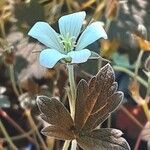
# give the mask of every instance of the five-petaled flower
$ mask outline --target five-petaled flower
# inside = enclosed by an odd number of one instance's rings
[[[86,47],[100,38],[102,38],[106,39],[107,35],[105,31],[102,26],[101,22],[98,21],[94,22],[87,26],[80,36],[79,35],[81,31],[82,25],[85,18],[86,14],[83,10],[82,12],[79,12],[67,15],[60,18],[58,22],[59,26],[60,34],[57,33],[48,23],[44,22],[37,22],[31,29],[28,34],[29,35],[36,39],[47,47],[47,48],[41,51],[39,58],[40,64],[45,67],[49,68],[53,68],[56,63],[60,60],[65,60],[65,62],[70,63],[81,63],[85,62],[89,59],[92,58],[92,51],[89,50],[84,47]]]

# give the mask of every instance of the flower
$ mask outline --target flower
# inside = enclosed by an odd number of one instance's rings
[[[81,63],[85,62],[89,59],[92,59],[92,52],[89,50],[84,47],[86,47],[100,38],[107,38],[107,35],[105,31],[102,26],[101,22],[97,21],[98,22],[94,22],[87,26],[80,36],[79,35],[81,31],[82,25],[86,15],[87,14],[83,11],[75,13],[71,14],[61,17],[58,22],[59,26],[60,34],[57,33],[48,23],[44,22],[37,22],[31,29],[28,34],[29,35],[36,39],[47,47],[49,47],[43,50],[42,50],[39,57],[39,61],[42,66],[49,68],[53,68],[56,63],[60,60],[64,60],[68,63]]]

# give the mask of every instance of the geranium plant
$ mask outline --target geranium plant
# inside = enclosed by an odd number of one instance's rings
[[[57,62],[61,62],[65,63],[68,70],[68,74],[70,89],[65,92],[67,92],[70,106],[70,113],[67,109],[62,102],[58,100],[54,97],[50,98],[42,95],[37,97],[37,103],[39,108],[41,112],[41,118],[49,124],[49,125],[42,129],[42,133],[47,136],[53,137],[61,140],[65,140],[63,148],[64,150],[68,149],[71,141],[72,141],[71,146],[72,150],[76,148],[77,144],[83,149],[88,150],[96,150],[117,149],[124,150],[131,149],[125,139],[121,137],[123,133],[120,130],[111,128],[100,128],[99,125],[103,123],[109,116],[119,105],[123,98],[123,93],[117,90],[117,85],[112,67],[108,64],[101,68],[99,72],[94,76],[88,82],[83,79],[79,82],[77,86],[74,77],[74,64],[83,63],[90,59],[101,58],[97,53],[93,52],[86,48],[89,45],[99,39],[102,38],[106,39],[107,35],[105,31],[102,26],[101,22],[97,21],[90,24],[83,31],[81,30],[86,14],[84,11],[63,16],[58,20],[60,33],[57,33],[48,23],[42,22],[37,22],[31,29],[28,34],[39,41],[44,44],[47,48],[41,51],[39,55],[39,61],[41,65],[47,68],[53,68]]]

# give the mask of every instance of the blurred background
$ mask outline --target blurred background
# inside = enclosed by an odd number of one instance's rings
[[[11,150],[10,145],[11,144],[21,150],[35,150],[42,149],[42,144],[38,144],[42,141],[47,144],[49,150],[60,150],[64,142],[52,139],[54,138],[47,138],[40,133],[41,128],[44,126],[44,122],[40,119],[39,114],[40,113],[36,104],[36,99],[37,95],[46,95],[50,97],[54,96],[61,100],[68,108],[68,102],[65,90],[68,82],[66,69],[64,65],[59,63],[52,69],[46,69],[40,66],[38,59],[39,51],[45,47],[27,35],[31,27],[38,21],[44,21],[49,23],[55,30],[59,32],[57,21],[62,16],[71,13],[84,10],[87,14],[83,27],[87,26],[92,20],[98,20],[102,22],[108,35],[108,40],[100,40],[90,45],[90,49],[98,53],[104,58],[109,60],[115,71],[117,81],[119,85],[119,90],[123,91],[125,96],[122,104],[112,115],[110,120],[106,120],[102,126],[116,128],[122,130],[125,138],[133,150],[150,150],[150,63],[150,7],[150,0],[61,0],[0,0],[0,150]],[[81,64],[75,66],[75,70],[76,84],[82,78],[88,81],[92,75],[95,75],[101,67],[106,63],[105,61],[100,65],[98,60],[88,60],[88,62]]]

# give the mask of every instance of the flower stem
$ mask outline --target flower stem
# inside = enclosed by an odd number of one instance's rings
[[[111,19],[107,19],[106,22],[105,29],[106,33],[108,33],[112,20]]]
[[[19,92],[17,88],[14,74],[14,66],[13,65],[9,65],[10,81],[11,79],[12,86],[15,93],[17,97],[19,96]]]
[[[1,18],[0,23],[0,27],[2,35],[3,38],[7,37],[6,36],[4,24],[4,22]]]
[[[68,6],[68,11],[71,12],[72,11],[70,3],[71,4],[72,3],[71,0],[66,0],[67,8]]]
[[[150,77],[148,77],[148,85],[146,95],[145,99],[148,104],[149,102],[150,90]]]
[[[3,117],[9,122],[19,131],[25,135],[25,131],[11,118],[4,110],[0,108],[0,115]],[[30,142],[34,143],[33,139],[27,134],[26,133],[26,137]]]
[[[106,20],[105,29],[106,33],[108,33],[111,23],[112,20],[108,19]],[[102,65],[102,59],[100,57],[98,60],[98,71],[101,69]],[[101,56],[101,52],[100,50],[100,54]]]
[[[141,49],[136,62],[135,73],[135,79],[138,79],[136,78],[138,75],[138,71],[140,67],[141,63],[142,55],[143,57],[144,51],[142,50]]]
[[[138,150],[139,149],[140,141],[141,143],[142,134],[141,134],[143,130],[142,129],[135,144],[134,150]]]
[[[112,117],[111,114],[108,118],[107,123],[107,128],[111,128],[111,125]]]
[[[74,140],[72,141],[71,150],[73,150],[77,149],[77,144],[76,140]]]
[[[67,89],[68,96],[70,107],[71,116],[74,120],[75,113],[75,109],[76,97],[76,87],[74,75],[74,66],[72,65],[67,65],[68,73],[69,82],[70,86],[70,90]],[[71,141],[66,140],[63,146],[63,150],[67,150],[69,146]]]
[[[135,78],[135,73],[134,73],[128,69],[120,66],[113,66],[114,70],[117,71],[123,72],[129,75],[130,77]],[[147,82],[141,78],[141,77],[137,75],[137,78],[136,76],[137,81],[141,83],[143,86],[147,88],[148,86]]]
[[[74,76],[74,67],[75,66],[71,65],[66,66],[68,67],[68,74],[69,82],[70,86],[71,98],[69,98],[71,106],[70,105],[71,108],[70,109],[72,110],[71,115],[74,120],[75,110],[76,96],[76,86]]]
[[[108,33],[111,23],[112,20],[108,19],[106,20],[105,29],[106,33]],[[102,59],[100,57],[98,60],[98,71],[101,69],[102,65]],[[101,56],[101,52],[100,50],[100,54]]]
[[[9,65],[10,78],[14,92],[15,92],[16,96],[19,96],[19,93],[16,86],[14,74],[14,69],[13,65]],[[3,20],[0,20],[0,27],[3,39],[4,38],[5,40],[6,35],[5,31],[4,22]]]
[[[15,146],[7,132],[2,122],[1,121],[0,119],[0,127],[2,132],[6,138],[8,142],[13,150],[17,150],[19,149]]]
[[[69,146],[71,141],[70,140],[66,140],[64,143],[62,150],[68,150]]]
[[[18,135],[14,136],[11,136],[12,141],[19,140],[27,137],[28,136],[33,135],[35,131],[35,129],[31,129],[31,130],[23,134]],[[0,140],[8,140],[5,138],[1,138]]]
[[[146,116],[148,121],[150,122],[150,114],[147,102],[146,101],[142,101],[141,104],[142,107]]]
[[[13,65],[9,65],[10,81],[11,79],[12,86],[15,93],[18,98],[19,95],[19,91],[17,89],[15,81],[14,73],[14,69]],[[6,36],[4,24],[4,21],[2,20],[0,20],[0,27],[2,35],[2,36],[5,40]]]
[[[42,137],[41,138],[41,134],[40,134],[38,129],[34,122],[33,118],[32,118],[30,110],[26,110],[26,114],[31,127],[35,129],[35,131],[42,145],[44,150],[48,150],[48,149]]]

